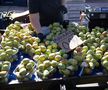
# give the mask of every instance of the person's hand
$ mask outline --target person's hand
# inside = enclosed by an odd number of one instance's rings
[[[41,28],[41,31],[44,36],[48,35],[50,32],[50,31],[49,27],[44,26],[44,27]]]
[[[51,32],[50,31],[49,27],[42,27],[41,29],[41,33],[38,33],[37,36],[38,38],[39,36],[40,40],[43,40],[46,36],[47,35]]]

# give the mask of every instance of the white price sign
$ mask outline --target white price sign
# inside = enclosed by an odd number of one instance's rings
[[[78,46],[82,44],[83,44],[83,42],[78,36],[73,34],[74,33],[70,31],[66,31],[64,32],[55,38],[54,40],[61,48],[67,52],[71,51],[72,50]]]

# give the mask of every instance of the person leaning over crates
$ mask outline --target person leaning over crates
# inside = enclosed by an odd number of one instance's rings
[[[66,13],[67,13],[67,9],[64,4],[65,4],[65,0],[29,0],[28,2],[29,12],[30,14],[29,15],[30,21],[32,25],[36,31],[37,36],[41,39],[43,39],[45,35],[49,33],[48,26],[53,23],[55,22],[59,22],[61,25],[63,22],[63,14]]]

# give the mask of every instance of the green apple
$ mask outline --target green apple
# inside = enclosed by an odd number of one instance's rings
[[[41,55],[34,55],[33,58],[36,62],[37,61],[39,60],[39,56]]]
[[[47,69],[51,75],[56,72],[56,68],[55,68],[52,66],[48,67]]]
[[[66,54],[66,51],[65,50],[61,50],[59,51],[61,55]]]
[[[103,51],[101,50],[96,50],[96,54],[97,53],[103,54]]]
[[[60,25],[60,23],[56,22],[54,22],[53,25],[53,27],[59,27]]]
[[[108,55],[108,52],[105,52],[104,55]]]
[[[41,45],[40,48],[42,52],[46,52],[46,47],[43,45]]]
[[[6,44],[6,41],[1,41],[1,43],[2,47],[8,46]]]
[[[51,66],[56,67],[57,67],[58,63],[57,61],[53,60],[51,62]]]
[[[48,55],[51,54],[51,50],[49,49],[47,49],[45,53],[46,54]]]
[[[95,40],[95,36],[91,36],[91,38],[90,38],[93,43]]]
[[[108,60],[108,55],[104,55],[106,56],[103,56],[101,60],[103,61],[104,60]]]
[[[34,49],[38,49],[39,48],[38,43],[33,43],[32,46]]]
[[[93,54],[93,51],[92,50],[88,50],[87,52],[87,56],[89,54]]]
[[[107,45],[102,44],[100,47],[101,50],[104,51],[107,49],[106,46]]]
[[[102,58],[102,54],[100,53],[96,53],[95,56],[97,59],[101,59]]]
[[[58,46],[56,43],[53,43],[52,46],[52,48],[56,49]]]
[[[19,69],[26,67],[22,64],[21,63],[18,67],[18,70],[21,70]]]
[[[70,75],[71,74],[70,70],[66,69],[64,70],[62,70],[64,76],[66,76],[66,77]]]
[[[47,41],[48,40],[52,40],[53,36],[54,35],[50,33],[50,34],[46,36]]]
[[[96,37],[100,37],[101,33],[99,32],[97,32],[96,35]]]
[[[22,62],[23,61],[29,61],[31,59],[27,58],[23,58]]]
[[[106,60],[105,59],[102,63],[102,64],[104,67],[108,67],[108,61]]]
[[[18,53],[18,49],[12,49],[12,55],[14,55]]]
[[[9,46],[4,46],[6,47],[2,47],[5,49],[3,50],[11,49],[13,48]],[[2,50],[4,49],[0,49],[1,50]],[[0,52],[1,52],[2,51],[0,51]]]
[[[89,34],[88,33],[87,38],[91,38],[91,34]]]
[[[89,62],[93,59],[89,58],[86,58],[85,61],[87,62]]]
[[[40,55],[41,53],[41,49],[36,49],[35,52],[35,54]]]
[[[47,49],[52,50],[52,45],[48,45],[47,48]]]
[[[88,46],[83,46],[82,50],[83,50],[87,52],[88,50]]]
[[[9,41],[5,43],[7,44],[5,45],[9,46],[13,46],[13,42],[11,41]]]
[[[83,32],[80,32],[79,35],[81,37],[85,36],[84,35]]]
[[[100,43],[100,38],[95,38],[95,41],[98,43]]]
[[[0,60],[4,60],[6,56],[6,53],[4,52],[3,51],[0,55]]]
[[[99,44],[98,43],[94,43],[92,44],[96,47],[98,47]]]
[[[50,74],[48,70],[44,70],[43,73],[43,75],[45,78]]]
[[[19,43],[17,40],[13,40],[13,46],[18,47]]]
[[[92,69],[94,69],[95,66],[93,62],[89,62],[89,67]]]
[[[91,46],[90,48],[93,52],[94,50],[95,52],[96,48],[95,46]]]
[[[4,52],[6,52],[6,54],[12,55],[13,53],[13,49],[8,49]]]
[[[10,65],[12,63],[9,61],[5,61],[4,60],[3,65],[5,64]]]
[[[9,69],[9,65],[5,64],[4,64],[1,69],[1,71],[8,71]]]
[[[81,54],[86,54],[88,52],[85,50],[80,51],[83,53]]]
[[[62,55],[55,55],[55,59],[53,60],[60,61],[62,57],[60,56]]]
[[[25,68],[27,68],[25,69],[29,71],[32,70],[33,66],[33,64],[32,63],[28,63]]]
[[[68,54],[63,54],[62,57],[66,59],[68,58]]]
[[[58,50],[59,49],[52,49],[52,53],[56,53]]]
[[[74,59],[70,59],[69,58],[68,63],[72,65],[77,65],[78,63],[78,61]]]
[[[45,68],[49,67],[51,64],[49,60],[47,60],[43,61],[43,63]]]
[[[44,64],[43,63],[38,65],[38,69],[43,71],[44,69]]]
[[[45,44],[47,47],[50,43],[50,41],[46,40],[45,43]]]
[[[24,66],[28,64],[29,62],[29,60],[27,59],[23,59],[23,62],[22,63]]]
[[[54,60],[55,59],[55,55],[57,54],[54,53],[49,54],[49,57],[47,57],[51,60]]]
[[[38,60],[42,61],[46,60],[46,58],[45,54],[43,54],[39,56]]]
[[[39,43],[40,41],[41,40],[37,37],[36,36],[35,41]]]
[[[93,57],[93,55],[91,54],[87,54],[86,59],[90,59],[90,61]]]
[[[32,47],[33,46],[29,43],[27,43],[26,46],[27,49],[31,49]]]
[[[59,63],[58,66],[59,69],[65,69],[66,68],[65,64],[61,63]]]
[[[27,72],[26,68],[21,68],[19,71],[19,75],[24,76],[26,76]]]
[[[101,51],[100,47],[98,47],[97,46],[96,51],[99,50]]]
[[[34,67],[35,66],[35,62],[31,60],[28,62],[33,65],[31,66]]]

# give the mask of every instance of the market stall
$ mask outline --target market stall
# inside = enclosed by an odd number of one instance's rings
[[[98,90],[103,90],[108,87],[107,84],[108,78],[108,32],[106,29],[98,27],[93,28],[91,32],[90,32],[88,28],[84,26],[76,25],[72,23],[68,23],[67,27],[65,29],[62,24],[61,26],[59,23],[54,23],[49,26],[50,30],[50,33],[45,37],[43,41],[42,41],[37,37],[35,32],[31,24],[29,23],[25,25],[20,22],[12,22],[11,24],[7,23],[9,24],[1,35],[0,38],[1,45],[0,46],[0,81],[1,85],[0,86],[0,90],[6,90],[4,89],[13,90],[45,90],[50,90],[53,88],[58,88],[58,90],[73,90],[71,89],[80,90],[84,90],[84,88],[77,88],[76,85],[82,84],[95,83],[99,83],[99,87],[94,87],[94,89],[98,88]],[[90,88],[85,87],[85,90]]]

